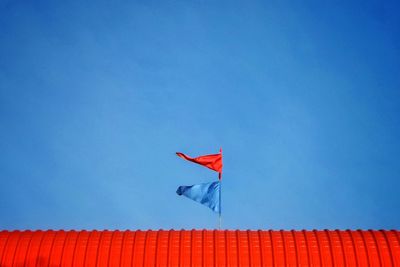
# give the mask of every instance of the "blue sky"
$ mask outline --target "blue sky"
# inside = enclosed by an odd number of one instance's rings
[[[400,157],[400,5],[394,1],[35,1],[2,0],[0,6],[0,229],[167,229],[216,228],[217,216],[205,207],[175,194],[177,186],[211,181],[217,178],[216,173],[176,157],[173,153],[180,151],[192,156],[218,152],[221,146],[224,151],[224,174],[222,187],[223,229],[317,229],[400,228]]]

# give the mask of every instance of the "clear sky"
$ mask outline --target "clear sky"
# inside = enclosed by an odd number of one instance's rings
[[[174,153],[180,151],[192,156],[215,153],[222,147],[224,152],[224,172],[222,188],[223,229],[313,229],[400,228],[400,15],[400,7],[397,1],[69,1],[40,1],[0,0],[0,229],[166,229],[216,228],[218,216],[207,208],[175,194],[177,187],[216,180],[216,173],[176,157]]]

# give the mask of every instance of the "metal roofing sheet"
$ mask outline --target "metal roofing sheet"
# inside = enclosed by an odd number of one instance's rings
[[[48,267],[59,266],[129,266],[162,267],[166,266],[193,267],[225,266],[230,267],[283,266],[400,266],[400,232],[395,230],[341,231],[337,230],[309,231],[262,231],[202,230],[116,231],[0,231],[0,267],[19,266],[44,266]]]

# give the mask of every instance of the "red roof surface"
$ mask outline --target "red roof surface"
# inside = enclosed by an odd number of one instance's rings
[[[166,266],[192,267],[231,266],[237,267],[258,266],[400,266],[400,231],[391,230],[345,231],[333,230],[315,231],[249,231],[187,230],[150,231],[0,231],[0,267],[17,266],[44,266],[48,267],[59,266]]]

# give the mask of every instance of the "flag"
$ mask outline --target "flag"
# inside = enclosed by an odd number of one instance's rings
[[[200,203],[208,207],[215,212],[220,213],[221,210],[220,205],[220,181],[205,183],[188,186],[179,186],[176,192],[179,195],[183,195],[190,199]]]
[[[215,171],[221,174],[223,165],[222,162],[222,151],[218,154],[205,155],[194,158],[192,158],[182,153],[178,152],[175,154],[180,157],[189,161],[199,164]]]

